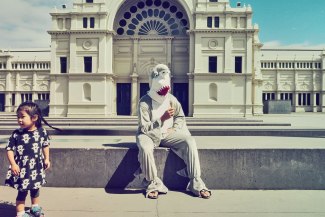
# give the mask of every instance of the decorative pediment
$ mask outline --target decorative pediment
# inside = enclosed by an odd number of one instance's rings
[[[308,83],[304,82],[303,82],[299,85],[299,89],[304,91],[308,91],[310,89],[310,85]]]
[[[270,82],[265,82],[264,85],[264,89],[267,90],[273,90],[274,84],[273,84]]]
[[[290,91],[292,86],[291,85],[289,82],[285,82],[281,84],[281,89],[285,91]]]
[[[49,90],[49,82],[45,81],[41,81],[37,82],[38,89],[37,87],[38,90],[47,91]]]
[[[32,89],[32,82],[26,81],[22,81],[24,82],[20,82],[20,87],[21,85],[22,90],[27,91],[31,91]]]

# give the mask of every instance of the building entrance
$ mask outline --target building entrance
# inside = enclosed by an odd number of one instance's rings
[[[173,94],[178,100],[181,103],[185,116],[188,116],[189,104],[188,97],[188,83],[174,83],[173,86]]]
[[[0,112],[6,111],[5,110],[5,94],[0,94]]]
[[[141,98],[143,96],[150,90],[149,83],[140,83],[140,97],[138,98]]]
[[[131,113],[131,84],[129,83],[117,83],[117,115],[130,115]]]

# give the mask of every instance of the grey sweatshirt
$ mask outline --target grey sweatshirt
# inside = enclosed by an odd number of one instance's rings
[[[144,134],[151,138],[156,146],[160,145],[161,137],[161,129],[162,123],[160,119],[156,120],[153,120],[152,113],[153,108],[152,105],[152,98],[146,94],[140,100],[138,104],[138,128],[137,135]],[[190,135],[186,124],[185,117],[182,107],[178,100],[171,94],[169,94],[170,99],[172,106],[175,110],[175,113],[173,119],[173,128],[177,131],[181,131],[189,135]]]

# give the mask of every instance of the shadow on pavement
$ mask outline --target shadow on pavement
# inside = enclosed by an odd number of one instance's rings
[[[110,189],[118,189],[116,188],[125,189],[135,178],[134,173],[138,170],[139,166],[138,159],[137,161],[137,156],[138,150],[136,149],[127,149],[126,153],[121,161],[118,165],[112,176],[110,178],[105,188],[106,192],[110,191]],[[121,144],[128,147],[130,145],[128,144]]]
[[[7,217],[12,216],[16,216],[16,208],[15,204],[5,201],[1,201],[0,199],[0,216]]]

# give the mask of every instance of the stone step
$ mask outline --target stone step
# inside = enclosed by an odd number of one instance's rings
[[[323,138],[267,137],[215,137],[195,136],[198,146],[203,180],[210,189],[298,189],[302,190],[313,189],[325,189],[325,147]],[[137,159],[137,149],[134,136],[59,136],[53,135],[51,146],[51,157],[52,167],[47,173],[48,186],[57,187],[96,187],[109,189],[118,188],[141,188],[141,178],[133,176],[139,165]],[[156,148],[155,157],[159,176],[170,189],[185,189],[188,180],[175,174],[184,167],[184,162],[167,148]],[[6,158],[0,158],[0,174],[5,174],[8,163]],[[2,137],[0,141],[0,155],[4,157],[6,138]]]
[[[325,138],[325,129],[258,129],[254,128],[250,129],[244,128],[230,128],[226,129],[216,128],[209,128],[211,127],[203,128],[204,127],[197,128],[189,127],[190,131],[193,136],[253,136],[267,136],[290,137],[321,137]],[[136,132],[136,127],[121,128],[113,127],[106,127],[101,129],[97,128],[86,127],[82,128],[66,128],[61,132],[50,129],[48,129],[50,135],[63,135],[70,136],[68,135],[80,136],[84,135],[93,136],[135,136]],[[12,128],[0,128],[0,135],[6,136],[11,134],[13,130]]]
[[[50,133],[60,135],[130,135],[135,135],[138,124],[137,117],[131,116],[129,117],[122,117],[98,119],[78,118],[52,118],[46,119],[50,124],[63,130],[63,132],[54,131],[50,129]],[[275,129],[286,128],[290,127],[291,123],[271,122],[264,122],[263,120],[242,118],[195,118],[187,117],[187,124],[193,135],[248,135],[253,136],[254,134],[252,130],[255,129],[258,131],[261,129],[266,129],[272,127]],[[12,117],[11,119],[0,120],[0,135],[6,135],[11,133],[13,129],[17,128],[16,118]],[[244,128],[249,128],[249,131],[241,130]],[[271,135],[275,132],[267,133],[265,135]],[[257,135],[262,134],[259,131]]]
[[[61,118],[53,118],[45,117],[46,120],[50,122],[57,123],[65,122],[80,123],[86,122],[87,123],[91,122],[94,123],[101,123],[122,122],[137,122],[138,118],[134,116],[117,116],[119,117],[103,118],[67,118],[69,117]],[[189,123],[202,123],[227,122],[263,122],[263,120],[256,119],[238,118],[213,118],[215,117],[207,118],[200,118],[186,117],[186,121]],[[16,116],[12,116],[8,117],[0,115],[0,119],[2,123],[9,123],[13,121],[16,121]]]

